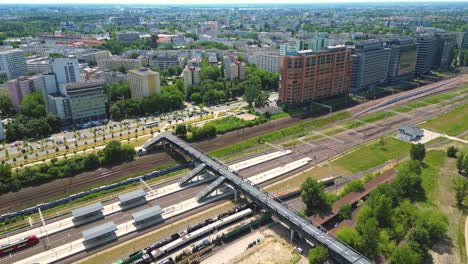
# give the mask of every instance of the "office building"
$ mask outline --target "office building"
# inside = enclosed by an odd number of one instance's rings
[[[94,62],[98,63],[96,62],[99,60],[101,60],[109,58],[111,55],[111,53],[109,51],[105,50],[89,50],[85,52],[81,54],[80,53],[79,59],[87,63]]]
[[[281,56],[290,55],[296,55],[300,51],[308,50],[319,51],[325,49],[328,45],[329,43],[328,38],[320,37],[316,37],[314,38],[303,40],[294,40],[290,41],[287,43],[280,45],[280,54]]]
[[[71,123],[85,122],[92,120],[106,118],[106,113],[105,104],[107,99],[103,87],[105,83],[101,80],[89,80],[91,81],[74,82],[61,84],[57,93],[52,93],[48,95],[51,104],[50,111],[58,116],[62,122]]]
[[[461,45],[463,49],[468,49],[468,29],[466,29],[463,33],[462,45]]]
[[[50,71],[50,66],[48,57],[38,57],[40,58],[36,58],[28,60],[27,61],[26,63],[27,67],[27,71],[28,73],[41,74],[48,74]]]
[[[184,66],[186,60],[185,57],[178,57],[177,55],[173,55],[171,56],[153,56],[153,57],[149,63],[151,67],[155,67],[159,68],[160,71],[167,70],[169,67]]]
[[[117,32],[116,35],[116,39],[119,41],[131,42],[139,40],[140,36],[140,33],[138,32]]]
[[[5,75],[8,80],[27,75],[27,69],[24,50],[19,49],[6,49],[0,51],[0,75]]]
[[[314,52],[312,51],[306,51],[298,52],[298,56],[283,56],[280,60],[280,74],[279,101],[286,104],[301,104],[319,99],[348,93],[350,89],[351,77],[351,51],[344,46],[329,46],[326,50]]]
[[[22,76],[16,79],[10,80],[7,82],[8,96],[10,97],[13,107],[16,111],[20,111],[21,105],[22,100],[25,96],[34,92],[43,92],[44,88],[44,82],[43,78],[40,74],[39,76],[28,77],[26,76]]]
[[[127,70],[141,68],[139,67],[144,67],[148,66],[148,59],[144,57],[140,56],[140,57],[135,59],[125,58],[117,56],[113,56],[113,57],[98,59],[97,62],[98,67],[103,70],[116,70],[123,67]]]
[[[78,82],[81,80],[80,75],[79,64],[77,59],[65,58],[54,58],[50,57],[49,60],[50,68],[50,72],[54,74],[56,78],[58,84],[68,83],[73,82]]]
[[[433,66],[436,67],[447,67],[451,66],[453,59],[454,50],[456,46],[456,36],[454,33],[446,32],[439,32],[441,33],[436,33],[436,37],[438,46],[436,55],[436,59]]]
[[[152,71],[146,68],[142,68],[135,70],[130,70],[128,73],[130,83],[131,95],[133,99],[138,99],[155,95],[161,93],[160,81],[160,77],[158,72]]]
[[[401,38],[395,39],[387,43],[387,45],[390,49],[390,57],[387,78],[388,82],[393,82],[403,78],[409,78],[413,77],[415,71],[417,56],[416,47],[416,43],[411,38],[407,37],[403,37]]]
[[[352,56],[352,67],[351,90],[354,93],[365,91],[385,82],[387,78],[390,54],[390,49],[383,46],[383,42],[378,40],[368,40],[357,43]]]
[[[426,34],[420,34],[417,39],[417,55],[415,71],[416,75],[421,75],[425,74],[430,71],[432,67],[436,61],[436,57],[438,49],[438,42],[434,34],[430,34],[424,33]]]

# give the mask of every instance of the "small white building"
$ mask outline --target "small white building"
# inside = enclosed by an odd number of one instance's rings
[[[423,137],[424,133],[425,132],[421,129],[417,127],[413,126],[404,126],[400,128],[397,135],[397,138],[407,141],[414,141]]]

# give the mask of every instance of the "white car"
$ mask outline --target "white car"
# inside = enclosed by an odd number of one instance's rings
[[[303,249],[299,247],[295,247],[296,252],[299,252],[297,253],[302,254],[303,253]]]

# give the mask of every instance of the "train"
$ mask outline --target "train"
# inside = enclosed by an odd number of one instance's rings
[[[40,239],[36,236],[34,235],[30,235],[32,236],[25,237],[20,239],[6,244],[0,245],[0,256],[3,255],[11,253],[24,248],[33,246],[39,243]]]
[[[37,213],[38,209],[45,210],[60,205],[65,204],[76,199],[86,196],[90,194],[98,192],[115,188],[124,185],[135,182],[139,182],[141,179],[145,180],[169,173],[189,167],[193,165],[192,161],[187,163],[181,164],[175,166],[160,170],[151,172],[140,176],[127,179],[120,182],[115,183],[98,187],[91,190],[82,192],[65,197],[60,199],[45,203],[39,204],[35,206],[11,213],[5,214],[0,216],[0,222],[11,218],[28,215],[35,213]]]
[[[220,228],[236,221],[252,214],[255,204],[253,203],[249,203],[247,204],[243,204],[225,212],[219,214],[213,218],[209,218],[201,222],[191,226],[184,230],[174,234],[169,237],[158,241],[141,250],[135,252],[124,258],[113,263],[115,264],[144,264],[161,261],[157,263],[174,263],[172,258],[162,259],[171,252],[192,241],[205,235],[212,233]],[[205,240],[200,244],[194,246],[190,253],[198,252],[210,246],[214,242],[212,241]],[[222,235],[217,238],[217,240],[222,239]]]

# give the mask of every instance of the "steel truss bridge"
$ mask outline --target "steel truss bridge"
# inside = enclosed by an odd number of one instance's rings
[[[323,245],[327,247],[331,256],[337,261],[341,263],[353,263],[370,264],[372,262],[355,250],[346,244],[330,234],[320,226],[316,225],[309,220],[301,217],[295,211],[279,201],[269,193],[262,190],[259,186],[254,184],[248,180],[244,179],[222,162],[212,157],[210,157],[191,145],[169,133],[162,133],[147,141],[142,147],[146,151],[157,146],[161,146],[165,148],[174,148],[192,157],[195,163],[202,164],[214,171],[219,175],[219,185],[226,182],[233,186],[236,192],[239,191],[263,208],[272,213],[275,217],[288,226],[291,230],[291,238],[295,231],[301,236],[311,242]]]

